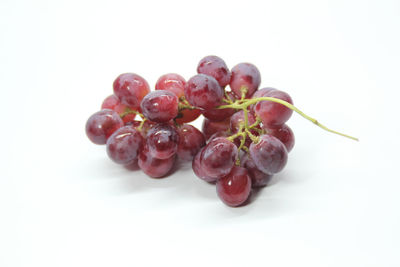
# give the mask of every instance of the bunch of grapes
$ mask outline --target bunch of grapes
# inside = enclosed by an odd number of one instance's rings
[[[208,56],[199,61],[196,74],[187,81],[179,74],[167,74],[160,77],[155,86],[155,91],[151,91],[145,79],[135,73],[125,73],[117,77],[113,84],[114,94],[105,99],[100,110],[89,118],[86,125],[87,136],[94,144],[106,144],[107,154],[114,162],[124,165],[137,165],[149,176],[155,178],[164,177],[170,173],[177,158],[184,161],[192,161],[192,168],[197,177],[207,182],[216,184],[217,194],[224,203],[230,206],[241,206],[249,199],[252,189],[266,186],[273,175],[281,171],[287,163],[288,153],[294,147],[294,134],[286,123],[294,111],[326,130],[348,137],[352,137],[336,132],[325,127],[293,106],[293,101],[287,93],[270,87],[259,89],[261,78],[259,70],[251,63],[240,63],[230,70],[222,59],[216,56]],[[198,118],[202,113],[204,117],[202,132],[188,123]]]

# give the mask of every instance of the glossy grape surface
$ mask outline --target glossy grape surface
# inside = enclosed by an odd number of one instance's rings
[[[118,97],[122,104],[124,104],[132,108],[137,110],[140,106],[140,104],[145,95],[146,95],[150,92],[150,88],[146,80],[140,76],[136,74],[132,73],[126,73],[118,76],[114,82],[113,85],[114,94]]]
[[[185,92],[185,96],[188,102],[193,106],[201,108],[207,110],[215,107],[220,104],[224,95],[224,91],[223,90],[218,83],[213,77],[202,74],[198,74],[189,79],[189,80],[186,84],[184,92]]]
[[[272,135],[279,139],[285,146],[288,152],[290,152],[293,148],[295,143],[295,139],[294,134],[290,127],[287,125],[285,124],[280,127],[281,128],[271,129],[267,129],[267,132]]]
[[[120,128],[116,131],[108,138],[107,143],[107,154],[115,163],[127,165],[134,163],[137,159],[139,154],[142,149],[144,141],[142,136],[140,132],[132,126],[125,126]]]
[[[198,130],[198,129],[191,125],[185,124],[178,128],[179,140],[177,152],[179,158],[184,160],[191,161],[198,152],[205,144],[205,138],[202,132]]]
[[[88,137],[93,143],[98,144],[106,144],[107,139],[118,129],[124,125],[124,124],[118,113],[112,110],[108,109],[104,109],[97,112],[90,116],[86,124],[86,133]]]
[[[282,126],[291,116],[293,112],[292,110],[288,108],[281,104],[275,102],[269,101],[259,101],[254,107],[254,112],[259,116],[263,123],[265,127],[270,128],[278,128]],[[280,99],[293,104],[291,97],[286,93],[282,91],[276,90],[271,90],[262,96],[268,97],[272,97]]]
[[[262,187],[266,186],[271,179],[273,175],[264,173],[258,169],[253,160],[249,157],[247,153],[242,157],[241,162],[241,166],[247,169],[249,175],[252,181],[252,186],[253,188]]]
[[[288,157],[286,148],[282,142],[278,139],[272,135],[266,134],[259,137],[260,141],[257,143],[252,143],[249,149],[250,155],[258,169],[263,172],[269,174],[274,174],[279,172],[283,169],[287,162],[287,157]]]
[[[231,89],[236,95],[239,99],[241,96],[241,88],[243,87],[247,88],[246,98],[250,98],[253,94],[258,88],[261,82],[261,76],[259,70],[253,64],[247,63],[240,63],[232,68],[232,74],[230,84]]]
[[[186,82],[184,78],[181,75],[173,73],[163,75],[157,80],[155,88],[157,90],[165,90],[169,91],[173,93],[179,98],[184,95],[184,89]]]
[[[179,135],[175,127],[169,124],[165,123],[163,124],[157,124],[148,130],[147,134],[147,138],[146,140],[151,156],[160,159],[166,159],[172,157],[177,151],[179,139]]]
[[[145,145],[139,156],[138,164],[141,170],[149,176],[155,178],[160,178],[165,176],[172,170],[175,160],[175,155],[174,155],[169,158],[164,159],[160,159],[152,157],[148,147],[149,146]]]
[[[234,165],[237,153],[237,146],[225,138],[219,137],[212,140],[205,146],[200,159],[201,165],[204,169],[205,174],[210,177],[216,178],[220,178],[228,174],[231,170]]]
[[[201,164],[200,157],[201,159],[201,155],[204,149],[205,148],[201,148],[200,150],[193,159],[192,164],[192,168],[196,176],[205,181],[208,182],[212,183],[216,181],[218,179],[209,176],[204,172],[204,168]]]
[[[217,193],[219,197],[226,205],[234,207],[238,206],[242,204],[249,198],[251,191],[251,179],[246,169],[238,166],[234,166],[229,174],[222,178],[217,181],[216,186]]]
[[[200,60],[200,61],[197,68],[197,72],[200,74],[205,74],[211,76],[216,79],[221,87],[224,87],[229,84],[231,77],[231,73],[225,62],[220,58],[216,56],[207,56]]]
[[[163,91],[153,91],[146,95],[141,102],[141,106],[142,112],[145,117],[151,121],[156,122],[167,122],[175,118],[178,114],[178,98],[174,93],[167,91],[161,90]]]

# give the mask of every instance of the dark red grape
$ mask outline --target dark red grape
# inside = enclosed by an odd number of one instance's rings
[[[251,191],[251,179],[246,169],[238,166],[234,166],[229,174],[222,178],[217,181],[216,187],[217,193],[219,197],[226,205],[234,207],[238,206],[242,204],[249,198]]]
[[[145,79],[138,75],[133,73],[126,73],[118,76],[113,84],[114,94],[118,97],[122,104],[124,104],[134,109],[138,109],[142,100],[150,91],[149,85]]]
[[[146,95],[143,99],[141,103],[142,112],[145,117],[151,121],[156,122],[167,122],[171,120],[177,116],[178,112],[178,99],[175,94],[168,91],[162,90],[164,91],[153,91]]]
[[[199,74],[192,77],[186,84],[184,92],[185,92],[185,96],[188,102],[193,106],[201,108],[207,110],[215,107],[220,104],[222,99],[224,95],[224,91],[213,77],[202,74]]]
[[[262,120],[264,126],[268,128],[278,128],[282,126],[291,116],[293,112],[292,110],[288,108],[281,104],[275,102],[269,101],[259,101],[254,107],[254,111],[258,117]],[[276,90],[271,90],[262,96],[268,97],[272,97],[280,99],[293,104],[291,97],[286,93],[282,91]]]
[[[138,164],[141,170],[149,176],[155,178],[160,178],[168,174],[171,170],[174,164],[176,156],[174,155],[169,158],[163,159],[159,159],[151,156],[151,154],[147,145],[147,143],[139,155],[139,157]]]
[[[235,163],[236,156],[237,156],[237,146],[225,138],[219,137],[210,141],[205,147],[200,159],[201,165],[204,169],[204,172],[207,176],[215,178],[220,178],[228,174],[231,170]]]
[[[201,115],[201,110],[197,109],[183,109],[179,111],[177,117],[174,119],[176,123],[181,124],[182,124],[194,121],[196,119]]]
[[[287,162],[287,157],[288,157],[286,148],[282,142],[278,139],[272,135],[266,134],[267,135],[262,135],[258,138],[260,139],[258,143],[252,143],[249,149],[250,155],[258,169],[263,172],[268,174],[272,174],[280,172],[283,169]]]
[[[186,82],[184,78],[178,74],[173,73],[169,73],[164,75],[159,78],[156,84],[155,89],[158,90],[165,90],[169,91],[173,93],[179,98],[184,95],[184,89]]]
[[[86,124],[86,133],[88,137],[93,143],[98,144],[106,144],[107,139],[118,129],[124,125],[124,124],[118,113],[112,110],[108,109],[104,109],[97,112],[90,116]]]
[[[215,133],[221,131],[228,131],[230,127],[230,118],[225,119],[227,120],[221,121],[212,121],[206,118],[204,118],[202,126],[202,131],[204,134],[207,140]]]
[[[220,58],[216,56],[207,56],[200,60],[197,69],[198,74],[203,74],[211,76],[216,79],[221,87],[224,87],[229,84],[231,78],[231,74],[225,62]]]
[[[178,128],[179,140],[177,154],[180,159],[187,160],[192,160],[197,153],[205,144],[205,138],[202,132],[193,126],[186,124]]]
[[[273,175],[271,174],[267,174],[259,170],[249,155],[247,153],[242,157],[241,162],[241,166],[247,169],[249,175],[252,181],[252,186],[253,188],[262,187],[266,186],[271,179]]]
[[[230,87],[233,92],[240,98],[242,94],[240,89],[244,87],[247,88],[246,98],[250,98],[253,94],[258,88],[261,82],[261,76],[259,70],[253,65],[249,63],[241,63],[233,67],[231,72],[232,74],[230,83]]]
[[[201,148],[200,150],[193,159],[192,164],[192,168],[196,176],[205,181],[212,183],[216,181],[218,179],[216,178],[210,177],[204,172],[204,168],[201,166],[201,162],[200,160],[202,151],[203,153],[204,148]]]
[[[293,148],[295,143],[295,139],[294,134],[290,127],[285,124],[280,127],[281,128],[271,129],[266,129],[268,133],[274,136],[280,140],[285,146],[288,152],[290,152]]]
[[[161,159],[165,159],[169,158],[174,155],[177,151],[179,139],[179,135],[175,127],[169,124],[166,123],[162,124],[157,124],[147,131],[147,139],[146,141],[148,145],[151,156],[155,158]]]
[[[115,162],[119,164],[129,165],[136,161],[144,143],[143,138],[140,132],[132,126],[125,126],[120,128],[116,131],[108,138],[107,143],[107,152],[109,157]]]

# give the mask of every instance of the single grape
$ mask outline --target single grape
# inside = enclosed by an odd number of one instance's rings
[[[273,175],[271,174],[267,174],[259,170],[252,159],[249,156],[247,152],[242,158],[241,161],[241,166],[247,169],[249,175],[252,181],[252,186],[253,188],[262,187],[266,186],[271,179]]]
[[[266,128],[267,132],[272,135],[279,139],[285,146],[288,152],[290,152],[293,148],[295,143],[295,139],[294,134],[290,127],[288,125],[284,124],[279,128],[274,129],[270,129]]]
[[[88,137],[93,143],[98,144],[106,144],[107,139],[118,129],[124,125],[122,120],[118,114],[118,113],[112,110],[108,109],[104,109],[97,112],[90,116],[86,124],[86,133]]]
[[[142,149],[143,143],[144,143],[143,138],[140,132],[132,126],[125,126],[120,128],[116,131],[108,138],[107,143],[107,152],[109,157],[115,162],[119,164],[129,165],[133,163],[137,160],[139,153]]]
[[[234,166],[229,174],[222,178],[217,181],[216,186],[216,190],[219,197],[226,205],[234,207],[238,206],[242,204],[249,198],[251,191],[251,179],[246,169],[238,166]]]
[[[220,58],[216,56],[207,56],[200,60],[197,69],[198,74],[203,74],[211,76],[216,79],[221,87],[224,87],[229,84],[231,78],[231,74],[225,62]]]
[[[175,118],[178,114],[178,99],[175,94],[168,91],[153,91],[146,95],[143,99],[141,103],[141,108],[144,116],[151,121],[156,122],[167,122]]]
[[[173,93],[179,98],[183,96],[184,96],[184,89],[186,82],[184,78],[178,74],[173,73],[169,73],[169,74],[162,75],[157,81],[155,88],[157,90],[165,90],[169,91]]]
[[[225,119],[227,120],[221,121],[212,121],[206,118],[204,118],[202,126],[202,131],[207,139],[208,139],[215,133],[221,131],[228,131],[230,127],[230,118]]]
[[[201,155],[204,149],[205,148],[201,148],[193,159],[192,164],[192,168],[196,176],[205,181],[211,183],[216,182],[217,178],[210,177],[204,172],[204,168],[201,165],[201,160],[200,162]]]
[[[205,147],[200,159],[201,165],[204,169],[205,174],[210,177],[216,178],[220,178],[228,174],[231,170],[235,163],[236,156],[238,151],[236,145],[231,142],[225,138],[221,137],[218,137],[209,142]]]
[[[222,99],[224,95],[224,91],[213,77],[202,74],[199,74],[192,77],[186,84],[184,92],[185,92],[185,97],[189,103],[193,106],[207,110],[215,107],[220,104]]]
[[[127,108],[127,106],[121,103],[121,102],[118,97],[113,94],[113,95],[108,96],[103,102],[101,106],[101,109],[111,109],[115,111],[119,114],[121,114],[125,112]]]
[[[175,119],[174,119],[176,123],[181,124],[182,124],[194,121],[196,119],[201,115],[201,110],[197,109],[183,109],[179,111],[178,114]]]
[[[147,145],[147,143],[139,155],[139,157],[138,164],[141,170],[149,176],[155,178],[160,178],[168,174],[171,170],[174,164],[176,156],[174,155],[169,158],[163,159],[159,159],[152,156]]]
[[[147,131],[147,139],[146,141],[149,148],[150,153],[152,157],[160,159],[166,159],[171,157],[177,152],[179,139],[179,135],[175,127],[166,123],[161,124],[157,124]]]
[[[133,73],[126,73],[118,76],[113,84],[114,94],[118,97],[122,104],[124,104],[133,109],[139,109],[141,102],[145,95],[147,95],[150,91],[149,85],[145,79],[138,75]]]
[[[187,160],[192,160],[197,153],[205,144],[205,138],[202,132],[198,130],[198,129],[191,125],[185,124],[178,128],[179,140],[177,154],[180,159]]]
[[[263,172],[269,174],[274,174],[279,172],[283,169],[287,162],[287,157],[288,157],[286,148],[282,142],[278,139],[271,135],[268,134],[259,136],[259,142],[251,144],[249,149],[250,155],[258,169]]]
[[[236,94],[239,99],[242,95],[241,88],[247,88],[246,98],[250,98],[253,94],[258,88],[261,82],[261,76],[259,70],[253,64],[247,63],[240,63],[232,68],[232,74],[230,83],[230,87],[232,91]]]
[[[288,108],[281,104],[275,102],[269,101],[259,101],[254,107],[254,111],[258,117],[262,120],[264,126],[268,128],[278,128],[282,126],[291,116],[293,112],[292,110]],[[272,97],[280,99],[293,104],[291,97],[286,93],[282,91],[278,90],[272,90],[263,95],[265,97]]]

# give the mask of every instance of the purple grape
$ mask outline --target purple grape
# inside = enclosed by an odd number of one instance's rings
[[[267,135],[262,135],[258,138],[260,139],[258,143],[252,143],[249,149],[250,155],[258,169],[263,172],[269,174],[274,174],[279,172],[283,169],[287,162],[287,157],[288,157],[286,148],[282,142],[278,139],[272,135],[266,134]]]
[[[211,76],[216,79],[221,87],[224,87],[229,84],[231,78],[231,74],[225,62],[220,58],[216,56],[207,56],[200,60],[197,69],[198,74],[203,74]]]
[[[107,141],[107,152],[109,157],[115,162],[119,164],[129,165],[136,161],[141,150],[144,142],[143,138],[140,132],[132,126],[125,126],[120,128],[109,137]]]
[[[193,106],[207,110],[207,109],[211,109],[215,107],[220,104],[224,95],[224,91],[213,77],[202,74],[199,74],[192,77],[186,84],[184,92],[185,92],[185,96],[188,102]]]
[[[177,154],[180,159],[187,160],[192,160],[197,153],[205,144],[205,138],[202,132],[198,130],[198,129],[191,125],[185,124],[178,128],[179,140]]]
[[[247,88],[246,98],[250,98],[253,94],[258,88],[261,82],[261,76],[259,71],[253,64],[247,63],[241,63],[233,67],[231,72],[232,74],[230,83],[230,87],[233,92],[240,98],[242,94],[240,89],[243,87]]]
[[[204,168],[201,164],[200,157],[201,159],[201,155],[204,149],[204,147],[199,150],[199,151],[193,159],[192,164],[192,168],[196,176],[205,181],[211,183],[216,182],[217,178],[214,178],[209,176],[205,173]]]
[[[93,143],[101,145],[102,144],[106,144],[107,139],[118,129],[124,125],[124,124],[118,113],[112,110],[108,109],[104,109],[97,112],[90,116],[86,124],[86,133],[88,137]]]
[[[177,96],[173,93],[165,90],[159,90],[157,91],[153,91],[146,95],[141,102],[141,106],[142,112],[145,117],[151,121],[156,122],[167,122],[175,118],[178,114],[178,100]]]
[[[176,156],[174,155],[169,158],[163,159],[159,159],[151,156],[151,154],[147,145],[147,143],[139,155],[138,164],[141,170],[149,176],[155,178],[160,178],[168,174],[171,170],[174,164]]]
[[[166,123],[162,124],[156,124],[155,126],[148,130],[147,135],[147,139],[146,141],[149,148],[150,153],[152,157],[160,159],[166,159],[172,157],[177,151],[179,139],[179,135],[175,127],[169,124]]]

